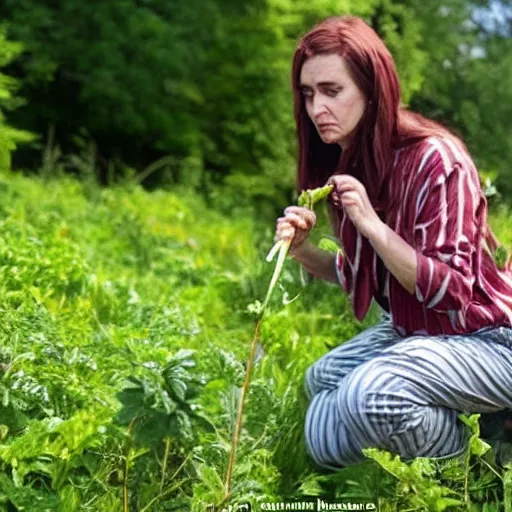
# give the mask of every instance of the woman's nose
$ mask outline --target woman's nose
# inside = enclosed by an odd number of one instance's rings
[[[312,111],[313,115],[317,121],[320,116],[320,115],[326,112],[326,108],[324,100],[318,95],[316,95],[313,99]]]

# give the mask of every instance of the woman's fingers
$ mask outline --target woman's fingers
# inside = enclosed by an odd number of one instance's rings
[[[356,200],[358,195],[359,195],[358,184],[352,180],[348,181],[342,181],[338,182],[337,179],[334,183],[334,188],[331,194],[333,204],[338,207],[344,205],[348,204],[349,199]]]
[[[346,192],[341,196],[341,200],[343,204],[352,204],[357,202],[359,198],[359,197],[357,193],[357,192],[350,191],[352,192]]]
[[[285,239],[292,239],[295,235],[295,228],[288,223],[284,223],[279,224],[276,235],[275,234],[274,242]]]
[[[295,219],[298,223],[302,224],[303,220],[305,224],[301,225],[297,225],[302,229],[311,229],[316,223],[316,216],[313,211],[303,207],[291,206],[285,209],[284,212],[287,218],[291,219],[289,220]]]
[[[331,193],[332,199],[335,204],[340,202],[341,196],[345,193],[350,191],[353,192],[361,191],[361,183],[357,180],[350,176],[344,175],[336,175],[330,177],[327,182],[328,185],[333,185],[333,189]]]
[[[292,240],[292,245],[297,246],[303,243],[316,223],[316,215],[310,210],[304,207],[290,206],[283,211],[286,216],[277,218],[276,234],[274,239],[274,243],[280,240]]]
[[[307,230],[311,227],[310,226],[306,220],[300,216],[296,214],[292,213],[288,213],[287,212],[286,217],[282,218],[281,222],[286,222],[295,227],[299,228],[300,229]],[[278,221],[279,223],[279,218]]]

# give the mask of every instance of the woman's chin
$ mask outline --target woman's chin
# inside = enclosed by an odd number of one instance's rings
[[[320,133],[320,136],[323,142],[331,144],[332,143],[338,143],[340,139],[339,134],[334,132],[328,131],[329,132]]]

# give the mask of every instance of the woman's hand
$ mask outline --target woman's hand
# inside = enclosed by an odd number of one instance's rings
[[[382,226],[382,221],[377,214],[369,199],[364,185],[354,177],[347,175],[332,175],[325,184],[334,186],[333,191],[331,193],[333,202],[335,206],[343,208],[356,228],[362,235],[371,240]]]
[[[276,234],[273,242],[281,240],[292,240],[289,250],[289,255],[294,256],[297,251],[307,239],[311,230],[315,226],[317,219],[315,213],[311,210],[307,208],[296,206],[289,206],[284,211],[285,216],[277,218],[276,229]]]

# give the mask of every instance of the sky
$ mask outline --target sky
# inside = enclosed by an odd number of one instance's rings
[[[485,27],[490,30],[496,31],[504,35],[512,36],[511,30],[512,28],[512,2],[509,0],[502,1],[496,0],[490,0],[488,8],[481,8],[475,9],[475,16],[479,23],[480,23]]]

